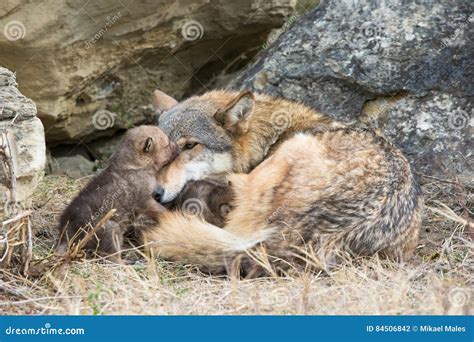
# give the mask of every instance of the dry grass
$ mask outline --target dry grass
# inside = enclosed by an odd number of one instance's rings
[[[468,209],[473,207],[472,189],[462,189],[454,184],[428,178],[424,188],[427,205],[440,208],[443,212],[427,210],[420,243],[414,257],[407,263],[400,265],[381,260],[376,257],[354,261],[335,270],[330,274],[301,273],[282,278],[265,278],[249,280],[228,280],[201,274],[191,267],[162,261],[144,262],[129,266],[106,264],[91,260],[76,261],[57,269],[46,269],[37,277],[20,277],[2,270],[0,282],[0,311],[5,314],[229,314],[473,314],[474,252],[471,232],[463,222],[467,219]],[[33,200],[34,260],[51,256],[55,233],[54,228],[61,211],[84,182],[56,176],[49,176],[44,179]],[[448,211],[439,202],[446,204],[454,211],[447,216]]]

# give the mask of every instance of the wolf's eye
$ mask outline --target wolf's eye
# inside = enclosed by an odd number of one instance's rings
[[[197,145],[197,142],[189,142],[187,143],[183,146],[183,150],[189,150],[193,148]]]

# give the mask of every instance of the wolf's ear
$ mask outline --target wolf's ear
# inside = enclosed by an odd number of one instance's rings
[[[178,103],[175,99],[170,96],[159,90],[155,90],[153,93],[152,98],[152,102],[155,112],[158,116],[163,112],[173,107]]]
[[[249,91],[243,91],[227,104],[223,109],[218,111],[215,115],[216,121],[222,125],[226,129],[234,133],[241,134],[246,132],[248,128],[248,120],[253,112],[255,100],[254,95]]]

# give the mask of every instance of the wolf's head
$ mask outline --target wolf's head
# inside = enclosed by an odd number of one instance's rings
[[[159,91],[154,91],[153,101],[156,113],[159,115],[158,122],[159,127],[176,143],[180,151],[179,156],[168,166],[162,172],[159,181],[162,188],[155,191],[155,198],[163,203],[171,201],[177,196],[188,181],[213,177],[230,172],[233,165],[233,149],[238,138],[247,132],[249,119],[253,111],[255,99],[252,93],[248,92],[239,93],[220,91],[212,91],[200,96],[192,97],[180,103],[169,96]]]

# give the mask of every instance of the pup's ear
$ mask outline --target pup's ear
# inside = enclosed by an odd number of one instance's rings
[[[152,101],[153,107],[157,116],[157,117],[163,112],[173,107],[178,103],[175,99],[170,96],[159,90],[155,90],[152,95]]]
[[[148,137],[145,141],[143,148],[143,152],[148,153],[152,150],[153,145],[153,141],[154,141],[153,137]]]
[[[226,129],[234,133],[241,134],[246,132],[248,128],[248,120],[253,112],[255,100],[254,95],[249,91],[243,91],[238,95],[229,103],[223,109],[218,111],[215,116],[216,121],[222,125]]]

